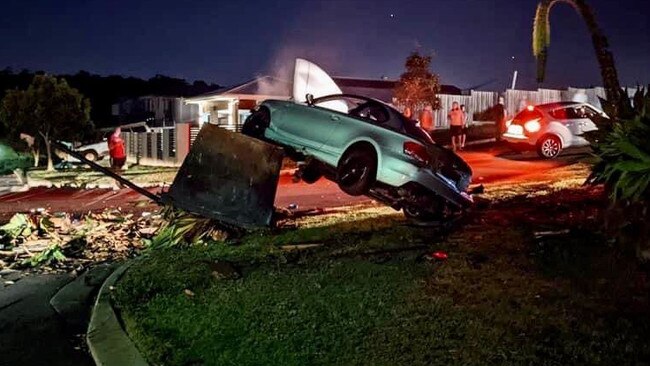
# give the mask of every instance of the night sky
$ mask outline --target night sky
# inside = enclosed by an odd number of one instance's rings
[[[146,77],[161,74],[193,80],[198,79],[229,85],[280,69],[286,69],[293,57],[300,56],[316,62],[332,75],[377,78],[384,76],[395,78],[402,72],[405,57],[418,46],[422,53],[434,54],[432,69],[440,75],[443,83],[468,88],[496,80],[483,89],[499,90],[509,85],[513,69],[519,69],[519,87],[535,88],[535,64],[531,52],[531,27],[537,1],[533,0],[263,0],[236,1],[124,0],[2,0],[0,7],[0,68],[43,70],[53,73],[73,73],[81,69],[105,75],[112,74]],[[622,84],[650,83],[650,7],[645,0],[590,0],[598,20],[610,40]],[[570,6],[558,4],[551,15],[551,43],[546,87],[600,85],[600,78],[590,39],[585,26]]]

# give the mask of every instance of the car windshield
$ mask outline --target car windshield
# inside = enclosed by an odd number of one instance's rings
[[[381,103],[371,100],[367,100],[359,97],[339,95],[340,96],[327,96],[314,100],[314,105],[322,108],[329,109],[350,115],[350,116],[374,123],[384,123],[390,118],[385,108]]]

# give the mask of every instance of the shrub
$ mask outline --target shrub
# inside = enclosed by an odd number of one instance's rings
[[[647,90],[639,88],[632,100],[625,96],[616,110],[620,113],[608,124],[601,124],[598,132],[589,136],[598,159],[588,180],[592,184],[604,184],[612,204],[609,210],[606,227],[616,231],[617,237],[622,244],[631,245],[642,260],[650,260],[650,230],[645,223],[650,217],[648,210],[650,203],[650,94]],[[604,100],[603,104],[606,111],[614,108]]]

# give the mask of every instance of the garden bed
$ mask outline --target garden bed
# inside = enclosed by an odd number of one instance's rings
[[[216,243],[184,249],[168,249],[151,253],[127,272],[114,293],[116,306],[132,339],[151,363],[176,365],[267,364],[297,365],[314,364],[379,364],[402,365],[456,364],[631,364],[650,361],[650,305],[645,271],[634,264],[633,255],[616,249],[600,232],[603,201],[599,188],[570,188],[496,201],[485,201],[462,222],[450,230],[408,227],[399,215],[381,207],[297,220],[297,228],[252,234],[235,243]]]

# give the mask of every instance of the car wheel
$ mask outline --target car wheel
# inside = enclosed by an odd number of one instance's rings
[[[84,158],[85,158],[90,161],[94,162],[98,160],[98,153],[93,150],[87,150],[89,151],[84,151],[83,154]]]
[[[349,195],[356,196],[366,194],[375,180],[377,167],[377,160],[375,152],[372,148],[355,148],[346,152],[339,162],[337,169],[337,182],[341,190]]]
[[[269,127],[270,123],[270,111],[266,108],[261,108],[254,112],[247,118],[242,127],[241,132],[245,135],[257,138],[264,138],[264,131]]]
[[[546,159],[551,159],[557,157],[561,151],[562,147],[561,140],[556,136],[551,135],[547,135],[540,139],[537,145],[537,151],[539,156]]]
[[[301,180],[308,184],[312,184],[318,181],[323,175],[323,173],[318,162],[312,161],[302,168],[300,172],[300,176]]]

